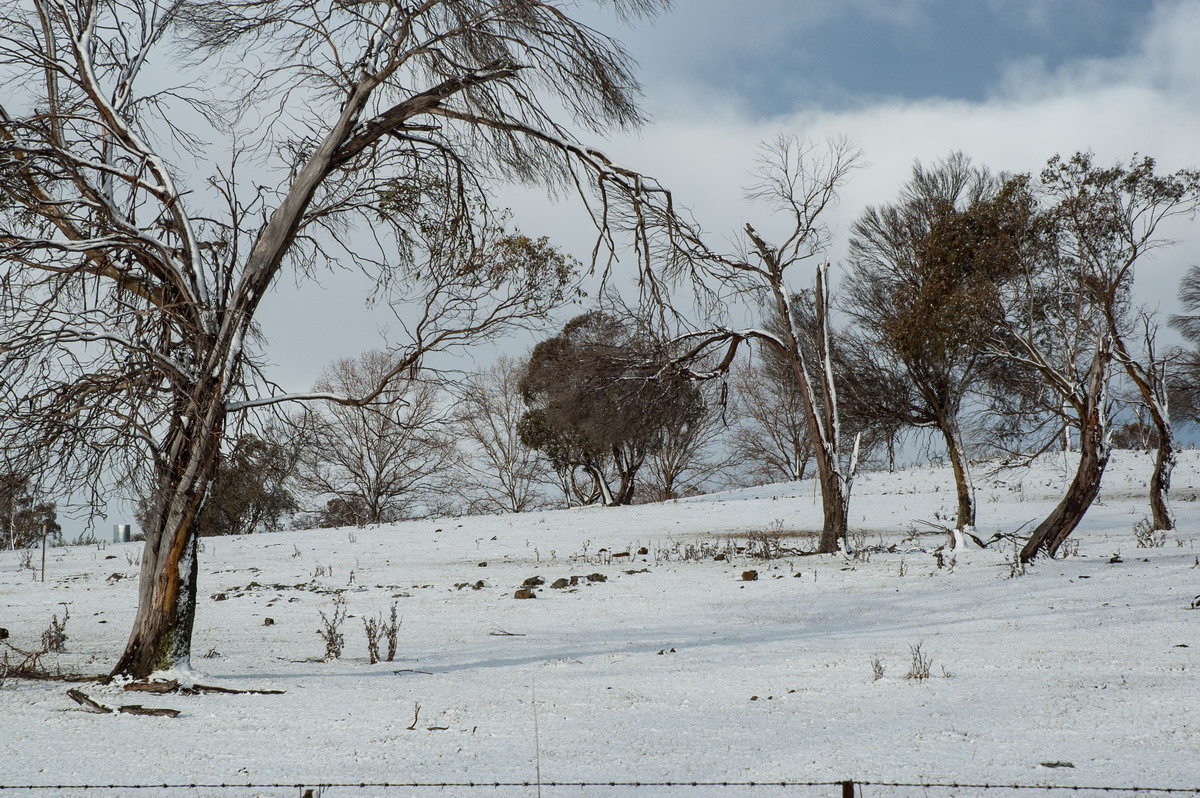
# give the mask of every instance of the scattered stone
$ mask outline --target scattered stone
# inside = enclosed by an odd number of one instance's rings
[[[273,618],[269,617],[265,617],[263,621],[263,626],[272,626],[275,622]]]
[[[571,585],[571,581],[566,578],[560,578],[551,583],[551,588],[556,589],[563,589],[568,587]]]
[[[570,577],[569,582],[570,586],[577,586],[580,581],[580,576],[574,575]]]
[[[544,584],[545,580],[539,576],[534,576],[526,579],[523,583],[523,587],[536,587]]]
[[[747,570],[742,573],[741,578],[742,581],[754,581],[758,579],[759,575],[757,570]]]
[[[607,578],[604,574],[598,573],[589,574],[586,578],[590,582],[606,582]]]
[[[116,555],[107,555],[104,559],[108,560],[113,559],[117,559]]]
[[[213,595],[212,598],[215,601],[224,601],[228,599],[227,593],[220,592]]]
[[[473,590],[482,590],[485,586],[484,580],[479,580],[473,584],[472,587]]]
[[[529,587],[517,589],[514,594],[514,599],[535,599],[536,597],[535,592]]]
[[[8,639],[9,635],[9,631],[5,628],[0,628],[0,640]]]
[[[648,552],[648,548],[643,546],[638,549],[637,552],[638,555],[646,555],[650,552]]]
[[[487,567],[488,564],[485,560],[485,562],[480,562],[478,563],[478,567]]]
[[[714,556],[714,561],[726,561],[726,553],[720,553]]]

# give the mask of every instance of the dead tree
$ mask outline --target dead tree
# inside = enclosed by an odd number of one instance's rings
[[[828,235],[819,217],[837,199],[837,192],[860,156],[846,139],[830,139],[824,147],[784,136],[761,148],[756,182],[748,192],[748,199],[762,202],[786,220],[787,231],[779,244],[771,244],[750,223],[744,227],[745,247],[741,253],[725,254],[711,249],[697,226],[680,222],[670,231],[672,274],[683,278],[707,300],[715,311],[734,299],[756,298],[767,323],[754,327],[735,327],[721,323],[681,335],[688,347],[680,362],[699,362],[715,356],[716,364],[690,370],[694,379],[712,378],[727,372],[742,342],[755,342],[773,352],[790,368],[801,398],[806,421],[814,446],[814,457],[822,494],[824,519],[819,548],[824,554],[849,549],[848,526],[849,497],[857,458],[857,441],[849,459],[844,459],[829,315],[828,262],[817,266],[810,325],[797,316],[794,300],[797,294],[789,285],[790,269],[824,253]]]
[[[618,198],[654,195],[657,186],[578,143],[564,120],[592,130],[637,126],[641,121],[630,64],[619,44],[573,19],[552,0],[430,0],[402,2],[115,0],[34,0],[0,10],[0,64],[8,87],[0,111],[0,372],[5,375],[0,437],[5,447],[41,451],[58,466],[59,488],[102,494],[112,477],[140,476],[156,487],[142,564],[138,613],[114,674],[138,677],[188,663],[196,595],[196,525],[230,420],[254,407],[296,399],[368,403],[386,384],[361,397],[294,395],[273,388],[263,371],[255,319],[273,284],[286,272],[304,280],[337,264],[364,270],[398,313],[409,338],[396,344],[389,381],[420,365],[427,352],[460,345],[540,317],[561,299],[572,269],[549,247],[506,228],[489,203],[488,182],[506,178],[581,190],[606,242],[609,209]],[[190,155],[212,150],[205,136],[229,142],[232,158],[216,169]],[[652,13],[668,0],[614,0],[621,14]],[[161,63],[179,63],[179,50],[188,52],[187,65],[174,83],[162,80]]]

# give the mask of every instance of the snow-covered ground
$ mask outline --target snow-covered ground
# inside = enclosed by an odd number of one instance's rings
[[[305,531],[204,540],[193,659],[195,680],[225,687],[285,690],[282,695],[141,695],[97,685],[9,680],[0,687],[0,785],[57,784],[439,782],[536,782],[615,781],[963,782],[1200,788],[1200,612],[1189,609],[1200,590],[1200,452],[1182,453],[1173,488],[1179,528],[1158,548],[1137,548],[1133,527],[1145,514],[1149,456],[1118,451],[1106,474],[1104,493],[1074,536],[1078,551],[1012,578],[1012,546],[965,550],[939,568],[932,550],[945,538],[925,524],[952,516],[955,498],[947,469],[862,474],[854,487],[851,520],[870,549],[860,558],[787,555],[764,561],[738,549],[778,538],[783,548],[806,549],[821,517],[812,482],[772,485],[659,505],[418,521],[380,528]],[[104,673],[121,651],[134,613],[140,543],[51,549],[44,585],[19,568],[18,552],[0,551],[0,622],[17,648],[36,648],[52,616],[69,609],[66,651],[45,661],[67,672]],[[1044,516],[1059,496],[1071,466],[1059,455],[1027,470],[991,474],[977,465],[980,537],[1015,530]],[[545,795],[834,795],[830,788],[546,788]],[[403,622],[396,661],[368,665],[362,617],[386,614],[394,601]],[[320,612],[332,613],[334,591],[343,591],[348,611],[343,658],[324,662]],[[74,685],[102,703],[176,708],[178,718],[87,714],[65,694]],[[326,795],[535,795],[536,787],[475,789],[328,789]],[[866,788],[864,795],[968,795],[973,791]],[[907,679],[916,646],[933,661],[927,681]],[[513,592],[533,575],[545,579],[534,600],[516,600]],[[551,589],[554,579],[584,576],[575,587]],[[281,787],[236,794],[298,795]],[[170,796],[229,792],[174,790]]]

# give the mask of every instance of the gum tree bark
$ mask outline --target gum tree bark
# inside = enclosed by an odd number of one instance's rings
[[[425,355],[537,322],[565,300],[577,266],[544,242],[512,231],[489,202],[489,183],[500,178],[574,188],[591,197],[602,253],[615,204],[670,201],[660,186],[577,142],[560,118],[594,130],[634,127],[642,122],[631,64],[618,43],[573,20],[555,0],[436,0],[347,3],[324,0],[25,0],[0,9],[0,67],[13,91],[0,100],[0,325],[0,445],[53,467],[62,493],[81,491],[101,506],[111,483],[140,485],[152,495],[135,624],[112,674],[142,679],[157,670],[188,668],[197,587],[197,524],[226,432],[258,408],[297,400],[369,405],[390,385],[418,369]],[[401,319],[408,339],[390,343],[391,366],[372,389],[358,396],[284,392],[264,377],[255,318],[274,281],[291,266],[300,280],[335,266],[362,270]],[[198,65],[166,92],[141,91],[151,64],[179,62],[165,52],[185,48]],[[220,151],[199,136],[233,140],[228,165],[214,167],[170,154]],[[618,15],[653,14],[669,0],[615,0]],[[261,123],[248,111],[269,106],[280,113]],[[255,162],[253,181],[240,167]]]

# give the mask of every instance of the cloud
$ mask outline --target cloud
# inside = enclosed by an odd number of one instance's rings
[[[758,143],[784,131],[812,138],[846,133],[863,148],[868,163],[843,191],[841,205],[829,216],[835,228],[834,258],[842,257],[849,223],[868,205],[890,202],[910,173],[914,161],[934,161],[957,149],[995,170],[1037,172],[1051,155],[1091,149],[1102,163],[1126,159],[1138,152],[1156,157],[1163,171],[1196,165],[1195,131],[1200,129],[1200,47],[1200,2],[1161,3],[1123,54],[1106,59],[1089,58],[1069,61],[1051,70],[1038,60],[1008,64],[1001,81],[980,100],[910,99],[862,100],[854,107],[838,110],[807,109],[763,117],[750,114],[748,99],[678,78],[653,85],[646,102],[656,118],[640,135],[611,143],[621,161],[654,175],[672,188],[680,202],[694,209],[705,229],[730,234],[761,211],[747,207],[742,190]],[[1200,241],[1194,225],[1177,228],[1183,245],[1162,251],[1144,270],[1138,292],[1143,301],[1174,311],[1178,280]],[[922,3],[906,4],[915,15]]]

